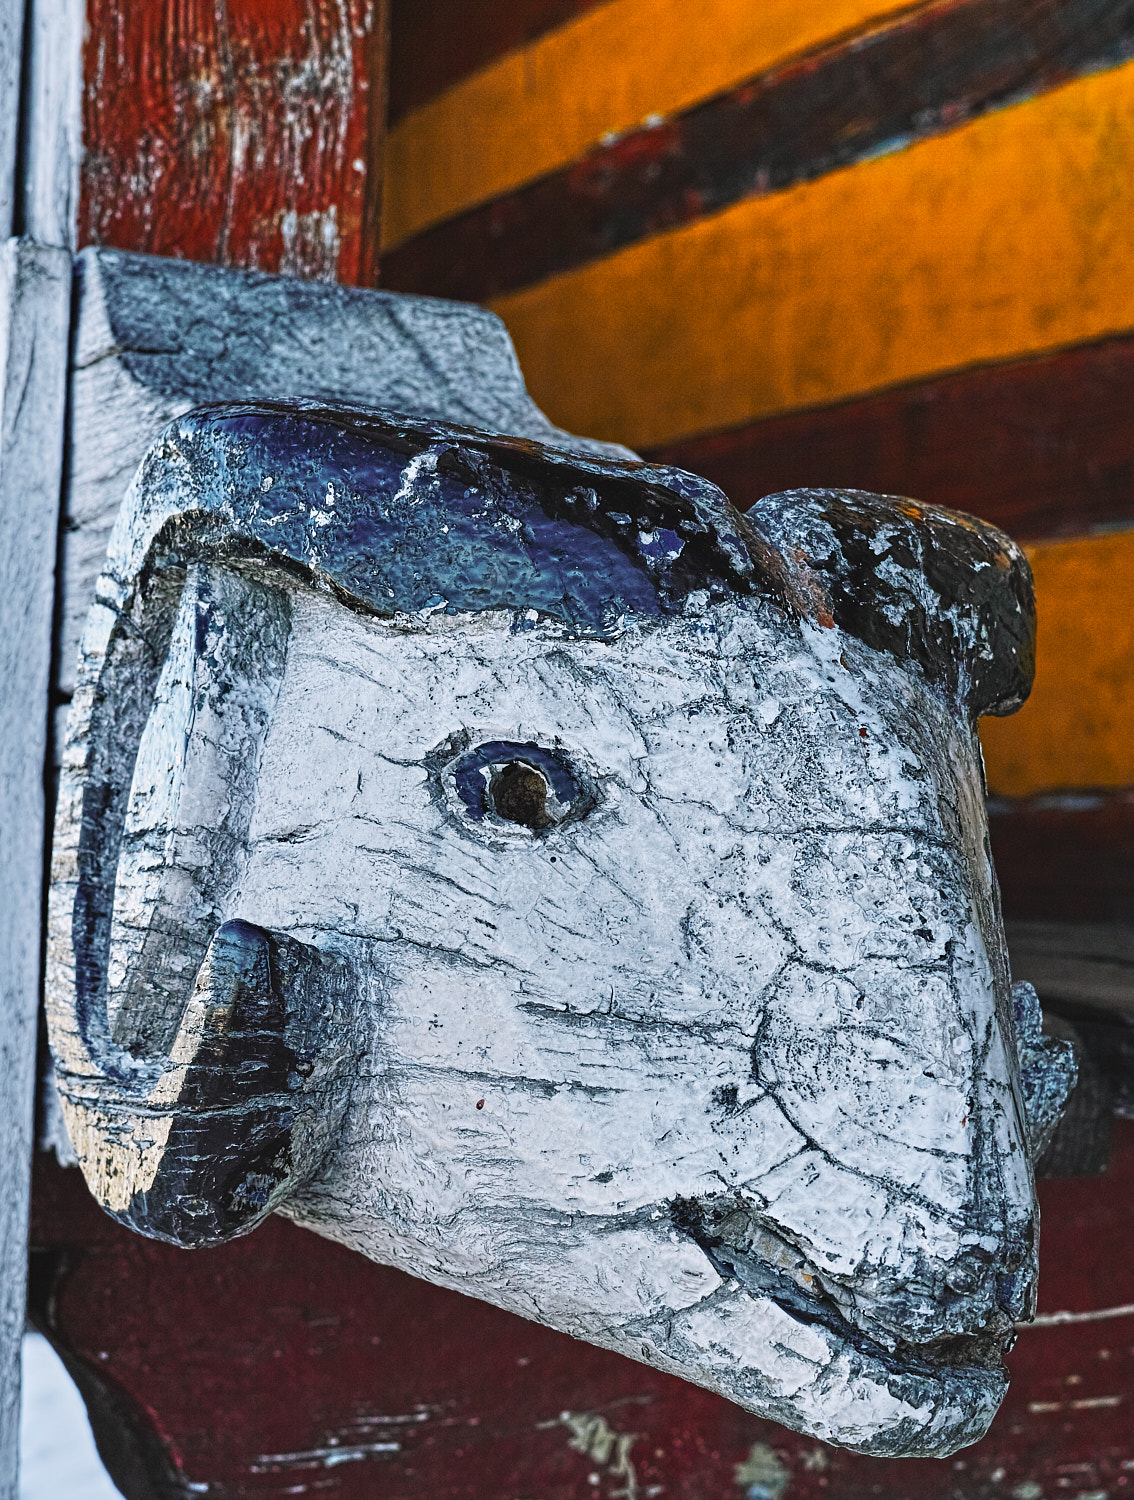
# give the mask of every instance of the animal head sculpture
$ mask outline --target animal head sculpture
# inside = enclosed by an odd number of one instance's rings
[[[1032,611],[1028,566],[1006,537],[971,518],[858,492],[805,491],[769,498],[742,520],[711,485],[681,471],[580,455],[357,409],[218,407],[176,421],[149,450],[119,520],[86,634],[65,759],[55,845],[49,962],[51,1034],[65,1116],[90,1185],[109,1212],[146,1233],[191,1246],[242,1234],[275,1209],[368,1255],[696,1381],[761,1414],[867,1453],[943,1454],[982,1435],[1005,1389],[1000,1353],[1034,1302],[1036,1218],[1029,1160],[1070,1081],[1026,1006],[1028,1069],[1022,1083],[996,890],[987,842],[975,717],[1017,707],[1031,683]]]

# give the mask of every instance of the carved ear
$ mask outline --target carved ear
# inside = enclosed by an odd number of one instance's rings
[[[806,612],[901,660],[915,661],[930,678],[954,690],[974,715],[1012,713],[1028,696],[1034,673],[1035,610],[1030,569],[1022,552],[1004,533],[980,519],[906,499],[845,490],[798,490],[765,497],[749,511],[750,520],[784,554],[796,603]]]
[[[281,678],[289,631],[286,595],[223,565],[195,564],[143,580],[110,635],[80,737],[86,773],[75,805],[60,812],[61,856],[77,842],[74,882],[60,881],[52,912],[52,945],[75,979],[49,989],[49,1022],[64,1115],[88,1183],[105,1209],[142,1232],[186,1246],[214,1243],[248,1231],[316,1169],[338,1118],[334,1081],[345,1059],[344,1028],[338,1026],[350,986],[345,964],[306,945],[225,916],[225,905],[242,867],[262,746]]]

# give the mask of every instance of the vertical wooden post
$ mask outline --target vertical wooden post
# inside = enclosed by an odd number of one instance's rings
[[[24,110],[23,136],[22,232],[38,243],[75,250],[78,220],[83,36],[85,21],[85,0],[30,0],[27,19],[26,74],[23,88]]]
[[[18,1463],[19,1357],[24,1311],[37,1018],[41,979],[41,925],[46,814],[44,790],[55,561],[60,490],[70,294],[70,256],[67,250],[10,238],[0,254],[0,867],[4,890],[0,905],[0,1076],[4,1079],[0,1124],[0,1498],[15,1496]]]
[[[16,195],[16,166],[18,149],[20,81],[24,15],[24,0],[0,0],[0,241],[7,239],[13,231]]]
[[[14,1494],[17,1472],[16,1446],[19,1408],[18,1361],[24,1275],[22,1266],[26,1197],[19,1118],[23,1093],[17,1086],[14,1113],[0,1107],[0,1497]],[[11,235],[15,213],[20,81],[24,7],[20,0],[0,0],[0,243]],[[9,1014],[7,986],[0,995],[0,1063],[6,1079],[18,1055],[22,1039],[21,1016]],[[0,292],[0,332],[7,338],[6,300]],[[0,963],[8,955],[0,953]]]
[[[83,0],[32,0],[25,23],[23,0],[0,0],[0,878],[4,883],[0,909],[0,1191],[0,1500],[16,1500],[19,1461],[20,1347],[25,1315],[28,1213],[34,1122],[35,1059],[42,964],[42,906],[47,809],[45,793],[55,569],[62,470],[71,287],[71,259],[77,218],[79,93]]]
[[[107,0],[0,0],[0,880],[0,1076],[5,1080],[0,1108],[0,1500],[15,1500],[18,1469],[19,1353],[23,1325],[37,1009],[41,983],[43,861],[49,812],[44,797],[54,586],[64,433],[71,282],[70,257],[79,237],[81,124],[88,135],[82,187],[84,239],[179,256],[365,284],[377,277],[388,1],[231,0],[218,8],[133,7]]]
[[[88,0],[84,53],[82,194],[79,218],[79,242],[351,284],[365,284],[376,275],[385,96],[386,0],[228,0],[222,5],[179,5],[166,0],[140,5],[127,0]]]

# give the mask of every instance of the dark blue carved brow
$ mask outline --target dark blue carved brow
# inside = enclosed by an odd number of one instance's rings
[[[203,408],[174,422],[150,452],[140,484],[144,507],[170,516],[162,540],[167,553],[261,554],[301,570],[382,616],[442,606],[456,612],[502,608],[551,616],[576,629],[606,633],[626,614],[670,614],[694,590],[715,597],[781,593],[782,561],[709,482],[684,471],[582,453],[406,418],[376,409],[271,403]]]

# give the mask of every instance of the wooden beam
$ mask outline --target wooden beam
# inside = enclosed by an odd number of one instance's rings
[[[675,117],[652,119],[560,169],[425,230],[386,254],[382,279],[394,289],[483,301],[600,258],[622,247],[714,213],[742,199],[774,192],[896,146],[938,134],[1025,95],[1039,93],[1077,74],[1124,59],[1134,42],[1134,0],[945,0],[861,36],[744,82]],[[438,143],[441,161],[466,149],[454,140]],[[477,135],[481,122],[473,118],[461,133]],[[395,182],[395,198],[407,190]]]
[[[404,118],[389,134],[387,159],[389,191],[384,242],[390,247],[429,226],[576,161],[607,136],[637,130],[646,116],[667,117],[760,73],[911,7],[910,0],[828,0],[822,5],[805,5],[796,0],[700,0],[693,33],[687,0],[609,0],[519,51],[508,54]]]
[[[1021,105],[992,112],[955,131],[731,208],[492,302],[512,333],[533,396],[559,424],[640,446],[652,446],[805,407],[828,404],[978,364],[1001,363],[1127,332],[1134,326],[1134,286],[1125,272],[1134,250],[1134,63],[1064,85]]]
[[[158,431],[172,418],[207,402],[254,400],[267,389],[280,398],[310,396],[356,401],[568,446],[581,442],[553,428],[530,401],[503,326],[486,309],[429,301],[404,302],[379,293],[226,270],[184,261],[87,248],[78,256],[73,365],[69,390],[67,464],[57,603],[58,639],[54,686],[57,703],[68,700],[73,689],[79,639],[104,561],[108,537],[134,470]]]
[[[794,488],[833,486],[902,494],[984,517],[1025,542],[1134,521],[1134,336],[1068,349],[1042,358],[970,369],[834,406],[806,410],[648,450],[652,461],[676,464],[713,479],[742,510],[766,494]]]
[[[46,815],[44,791],[55,561],[60,488],[70,290],[70,257],[66,250],[9,240],[0,257],[0,863],[5,887],[0,906],[0,1075],[4,1080],[3,1107],[0,1111],[0,1497],[15,1496],[19,1406],[19,1351],[24,1322],[28,1198],[33,1130],[34,1067],[41,974],[43,867]]]

